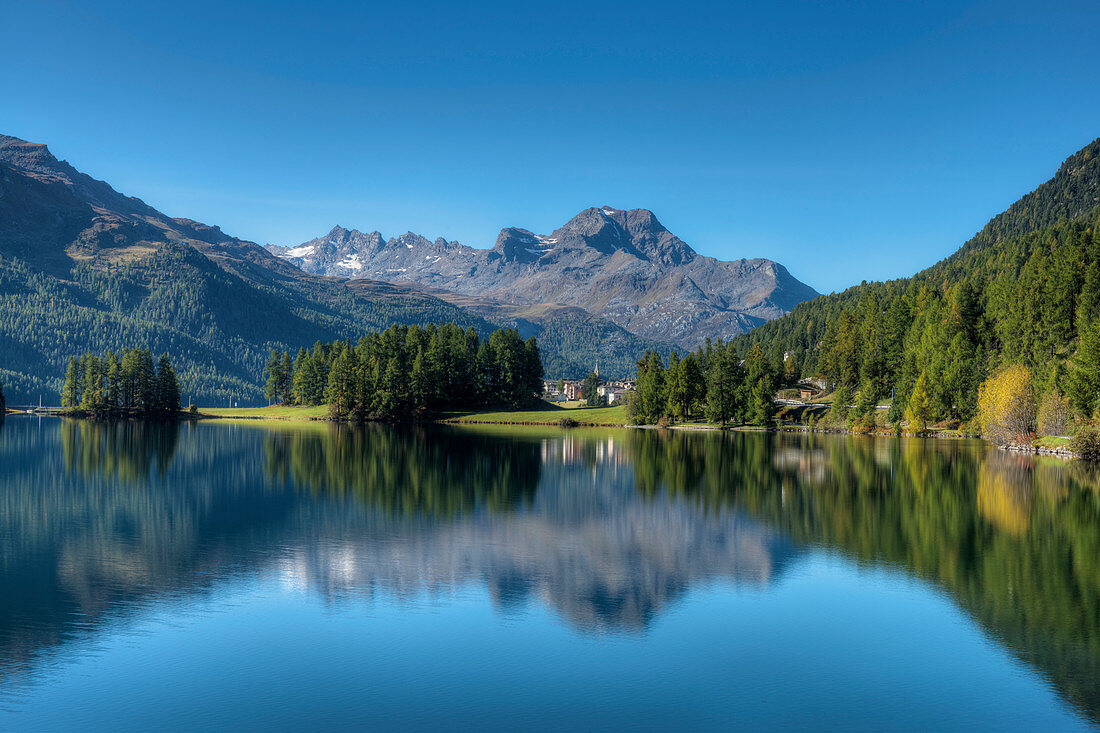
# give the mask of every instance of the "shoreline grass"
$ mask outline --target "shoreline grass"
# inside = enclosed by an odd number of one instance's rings
[[[566,408],[549,405],[545,408],[523,411],[493,411],[445,414],[437,421],[450,424],[487,424],[556,426],[562,424],[562,420],[571,421],[580,426],[621,427],[629,424],[625,406],[590,408],[583,407]]]
[[[320,420],[328,417],[329,409],[327,405],[311,406],[298,406],[274,405],[265,407],[225,408],[199,408],[195,417],[199,419],[226,419],[245,420],[249,419],[270,420]],[[189,416],[185,410],[182,415]]]

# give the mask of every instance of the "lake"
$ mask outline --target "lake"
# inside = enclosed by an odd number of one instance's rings
[[[0,730],[112,729],[592,729],[1095,730],[1100,720],[1100,476],[1094,467],[992,451],[982,442],[686,431],[348,426],[302,423],[106,424],[15,416],[0,425]]]

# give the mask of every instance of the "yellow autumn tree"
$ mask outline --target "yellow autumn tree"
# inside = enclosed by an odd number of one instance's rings
[[[926,430],[928,421],[931,417],[931,402],[928,390],[926,373],[922,371],[917,380],[910,395],[905,414],[906,421],[909,423],[910,429],[920,433]]]
[[[1005,445],[1010,443],[1027,441],[1035,430],[1036,410],[1032,374],[1027,368],[1019,364],[1013,364],[1003,368],[980,385],[978,399],[978,410],[983,433],[987,438],[999,444]]]
[[[1072,414],[1072,407],[1070,401],[1056,389],[1051,389],[1043,397],[1039,404],[1038,411],[1038,426],[1040,434],[1047,435],[1063,435],[1066,431],[1068,423]]]

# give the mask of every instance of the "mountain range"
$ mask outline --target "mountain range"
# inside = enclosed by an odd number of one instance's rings
[[[585,209],[547,236],[512,227],[502,229],[492,249],[478,249],[441,238],[431,240],[411,232],[387,240],[377,231],[365,233],[336,226],[326,235],[291,248],[268,245],[269,251],[314,274],[397,282],[409,282],[433,288],[433,293],[447,299],[447,291],[476,298],[484,305],[532,306],[546,304],[579,308],[648,339],[668,341],[684,349],[693,349],[706,339],[729,339],[791,310],[798,303],[816,296],[816,291],[792,277],[782,265],[766,259],[723,261],[700,255],[662,225],[651,211],[644,209],[622,210],[604,206]]]
[[[55,401],[68,356],[138,345],[173,355],[185,401],[261,403],[261,369],[270,349],[293,349],[335,339],[354,339],[389,325],[453,321],[486,334],[503,324],[538,338],[548,377],[582,377],[597,363],[608,376],[627,376],[644,350],[695,346],[694,335],[734,335],[814,294],[779,266],[763,259],[725,263],[699,256],[644,211],[587,210],[543,242],[524,230],[506,229],[494,249],[482,250],[407,235],[391,243],[344,229],[292,250],[266,248],[192,219],[171,217],[56,158],[46,146],[0,134],[0,377],[10,402]],[[429,276],[422,263],[440,262],[438,275]],[[402,269],[402,275],[366,277],[369,273]],[[308,248],[317,253],[313,259],[289,253]]]

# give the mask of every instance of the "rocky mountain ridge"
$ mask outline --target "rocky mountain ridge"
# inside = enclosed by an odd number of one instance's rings
[[[701,255],[665,228],[648,209],[622,210],[606,206],[587,208],[547,236],[514,227],[502,229],[492,249],[479,249],[441,238],[431,240],[411,232],[387,240],[377,231],[366,233],[337,226],[326,235],[292,248],[269,245],[268,250],[309,272],[344,277],[409,282],[515,305],[550,304],[579,307],[643,337],[674,342],[685,348],[693,348],[706,338],[730,338],[789,311],[798,303],[816,296],[816,291],[793,277],[781,264],[763,258],[723,261]]]

